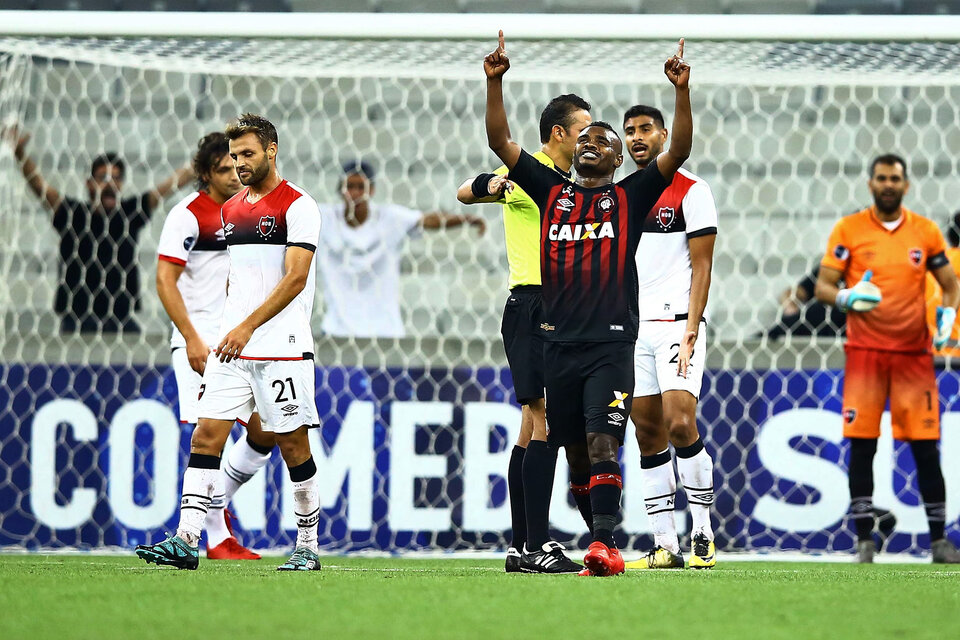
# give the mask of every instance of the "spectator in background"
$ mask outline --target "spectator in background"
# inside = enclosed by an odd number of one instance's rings
[[[817,300],[814,295],[814,288],[819,272],[819,264],[816,264],[811,271],[793,287],[783,290],[778,299],[780,307],[780,317],[777,323],[765,332],[767,336],[774,339],[783,337],[788,334],[795,336],[809,336],[832,337],[844,335],[846,315],[834,307],[827,306]]]
[[[942,290],[934,277],[928,271],[925,292],[927,323],[931,335],[935,335],[937,326],[936,313],[937,307],[943,304]],[[946,230],[946,237],[949,247],[946,251],[947,257],[954,272],[960,277],[960,210],[952,218]],[[940,349],[934,348],[934,355],[938,358],[948,357],[960,359],[960,322],[954,327],[947,343]]]
[[[371,199],[375,192],[375,174],[371,164],[360,161],[345,164],[339,186],[343,202],[319,206],[325,215],[320,240],[322,248],[318,255],[326,308],[322,329],[327,335],[363,337],[402,337],[404,333],[399,300],[401,247],[405,236],[416,234],[422,229],[444,229],[468,224],[477,228],[481,235],[485,230],[485,222],[481,217],[437,212],[422,213],[399,205],[373,203]]]
[[[30,135],[13,128],[7,132],[23,175],[30,189],[53,213],[52,224],[60,237],[59,246],[60,264],[54,311],[61,317],[61,330],[65,332],[119,332],[140,330],[132,314],[140,306],[140,283],[137,259],[137,244],[140,232],[147,223],[160,200],[192,179],[192,169],[182,168],[148,192],[121,199],[126,170],[125,161],[115,153],[103,153],[94,159],[86,184],[89,200],[84,202],[65,196],[48,183],[26,150]]]

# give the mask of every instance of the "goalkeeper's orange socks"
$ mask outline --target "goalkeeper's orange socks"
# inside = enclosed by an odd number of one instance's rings
[[[669,449],[650,456],[641,456],[641,473],[644,489],[644,498],[647,515],[654,533],[654,544],[674,554],[680,553],[679,543],[676,529],[675,516],[676,479],[671,461]]]
[[[219,456],[191,453],[187,468],[184,474],[181,502],[180,520],[177,535],[193,547],[197,547],[219,474],[220,460]]]
[[[710,513],[714,502],[713,461],[703,445],[702,439],[698,438],[694,443],[688,446],[675,448],[678,475],[686,494],[692,518],[692,534],[703,533],[709,541],[715,539],[710,518]]]

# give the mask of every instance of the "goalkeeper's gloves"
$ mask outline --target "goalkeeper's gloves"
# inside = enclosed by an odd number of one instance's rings
[[[952,307],[946,307],[938,306],[936,310],[936,332],[933,339],[933,345],[936,350],[941,350],[950,338],[957,315],[956,309]]]
[[[857,311],[863,312],[871,310],[878,305],[882,297],[879,288],[870,281],[873,275],[871,270],[867,270],[860,282],[850,288],[842,289],[837,293],[835,304],[842,312]]]

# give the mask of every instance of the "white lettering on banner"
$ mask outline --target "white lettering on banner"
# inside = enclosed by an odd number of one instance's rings
[[[176,514],[179,484],[180,430],[170,409],[155,400],[138,399],[123,405],[111,421],[108,442],[109,469],[107,499],[119,523],[136,530],[160,527]],[[811,436],[839,445],[842,441],[840,415],[829,410],[801,408],[778,413],[761,426],[756,445],[760,463],[775,477],[814,489],[819,495],[815,503],[794,504],[766,495],[760,497],[751,517],[764,526],[784,531],[811,532],[834,526],[847,514],[849,500],[846,471],[830,461],[795,449],[790,440]],[[455,406],[450,402],[393,402],[391,410],[389,453],[389,524],[394,531],[446,531],[452,526],[450,506],[414,506],[416,478],[447,478],[448,454],[416,454],[415,436],[418,425],[450,426]],[[58,399],[42,406],[31,421],[29,505],[39,522],[54,529],[74,529],[91,520],[98,497],[96,489],[80,486],[65,496],[60,491],[56,458],[58,425],[66,425],[75,441],[97,442],[98,422],[91,410],[78,400]],[[477,402],[464,404],[463,526],[470,531],[501,531],[509,528],[509,503],[493,507],[490,498],[490,476],[504,477],[520,421],[520,410],[509,404]],[[325,448],[316,429],[311,432],[311,444],[318,467],[322,508],[331,509],[342,499],[342,488],[347,481],[347,526],[354,531],[372,530],[375,462],[374,435],[375,401],[356,401],[350,404],[335,444]],[[899,532],[927,533],[927,523],[922,505],[908,505],[895,495],[893,481],[896,470],[889,414],[884,414],[875,465],[875,505],[895,512]],[[651,532],[644,505],[637,447],[634,438],[627,438],[624,449],[624,530],[631,533]],[[144,422],[154,430],[154,465],[150,505],[136,505],[132,497],[135,431]],[[243,527],[261,531],[266,525],[266,476],[261,472],[238,492],[233,504]],[[568,468],[562,455],[557,464],[550,523],[564,532],[587,531],[577,509],[569,503]],[[947,461],[960,457],[960,413],[943,414],[942,458]],[[960,516],[960,465],[944,464],[949,521]],[[282,495],[284,529],[295,529],[288,483]],[[489,451],[490,434],[495,425],[506,429],[506,445],[499,451]],[[677,524],[680,534],[688,529],[688,518],[678,514]]]
[[[147,529],[162,526],[179,503],[179,474],[180,428],[169,407],[155,400],[139,399],[125,404],[116,414],[112,421],[108,439],[109,455],[109,499],[113,513],[122,524],[134,529]],[[136,433],[138,426],[145,423],[153,430],[153,468],[152,487],[150,503],[144,506],[139,505],[133,500],[135,444]]]
[[[31,432],[30,455],[31,484],[30,499],[31,509],[41,523],[53,529],[71,529],[86,523],[92,516],[97,498],[96,490],[89,488],[76,488],[63,506],[58,505],[55,497],[58,491],[56,460],[57,426],[64,423],[71,428],[73,438],[83,442],[96,441],[98,434],[97,420],[92,411],[78,400],[58,399],[49,402],[39,409],[33,419]]]
[[[451,507],[414,507],[414,487],[416,478],[447,478],[447,457],[443,455],[416,454],[415,449],[415,435],[417,425],[451,425],[453,417],[453,404],[448,402],[392,402],[391,410],[389,523],[393,531],[447,531],[451,525]]]
[[[348,478],[347,527],[354,531],[369,531],[372,527],[374,457],[374,403],[369,401],[355,401],[350,404],[338,434],[336,443],[331,446],[329,455],[325,455],[325,449],[318,429],[311,429],[309,433],[311,451],[318,470],[316,475],[321,509],[332,509],[340,498],[344,483]],[[297,527],[292,498],[292,483],[288,474],[284,473],[282,526],[287,530]]]
[[[842,441],[842,423],[839,414],[828,410],[803,408],[785,411],[770,418],[762,427],[757,442],[758,453],[762,465],[775,476],[815,488],[822,494],[818,503],[790,504],[768,496],[761,496],[752,516],[766,526],[780,530],[802,532],[818,531],[836,524],[846,515],[850,503],[846,471],[819,457],[798,452],[789,443],[794,438],[813,435],[838,444]],[[893,512],[897,518],[897,531],[907,533],[928,533],[928,526],[922,505],[907,505],[895,496],[893,489],[895,462],[889,412],[885,412],[881,422],[881,433],[874,462],[874,505]],[[952,461],[960,452],[960,439],[955,435],[960,426],[960,413],[944,413],[942,419],[941,458]],[[957,465],[944,464],[943,471],[947,492],[947,521],[955,519],[960,513],[960,469]]]
[[[464,460],[470,463],[464,465],[463,489],[463,528],[470,531],[496,531],[509,529],[511,525],[509,498],[495,508],[491,503],[490,476],[500,477],[505,484],[511,452],[519,434],[522,411],[513,405],[499,402],[471,402],[464,405]],[[504,446],[496,452],[489,451],[490,435],[498,425],[505,430]]]

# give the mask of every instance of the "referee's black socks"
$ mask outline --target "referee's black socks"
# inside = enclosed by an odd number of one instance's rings
[[[549,539],[549,509],[557,456],[557,451],[543,441],[532,440],[528,445],[524,456],[522,474],[527,526],[527,539],[526,548],[530,551],[538,551]]]

